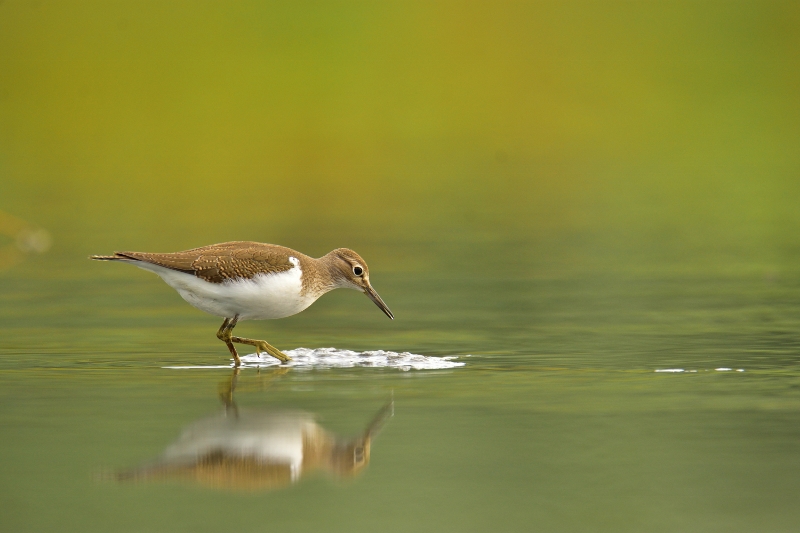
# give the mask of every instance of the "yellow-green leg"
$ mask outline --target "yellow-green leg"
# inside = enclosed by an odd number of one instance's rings
[[[241,365],[241,361],[236,350],[231,341],[231,336],[229,326],[231,319],[225,318],[224,322],[219,329],[217,333],[217,338],[225,342],[234,359],[234,363],[235,367],[239,367]]]
[[[285,354],[265,341],[232,336],[231,333],[238,321],[238,314],[231,319],[226,318],[217,333],[217,337],[224,342],[225,342],[234,358],[235,366],[240,366],[241,362],[233,343],[237,343],[251,345],[255,347],[258,354],[263,351],[283,362],[287,362],[291,359]]]

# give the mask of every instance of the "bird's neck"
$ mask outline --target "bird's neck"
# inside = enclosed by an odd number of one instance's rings
[[[334,252],[330,252],[317,260],[322,270],[324,271],[326,280],[330,285],[330,290],[337,288],[347,288],[349,285],[346,277],[341,268],[342,259],[337,256]]]
[[[307,258],[310,260],[301,262],[304,292],[309,292],[318,297],[334,289],[347,287],[345,282],[346,278],[336,263],[341,260],[331,253],[317,259]]]

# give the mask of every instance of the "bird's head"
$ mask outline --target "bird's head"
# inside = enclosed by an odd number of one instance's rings
[[[367,295],[390,319],[395,318],[393,314],[377,293],[371,286],[369,278],[369,269],[365,261],[355,251],[345,248],[340,248],[328,253],[329,263],[331,265],[333,277],[338,288],[347,288],[357,290]]]

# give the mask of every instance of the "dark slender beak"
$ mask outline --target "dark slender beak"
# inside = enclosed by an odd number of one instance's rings
[[[390,319],[395,319],[393,314],[388,307],[377,293],[371,286],[367,286],[364,292]]]

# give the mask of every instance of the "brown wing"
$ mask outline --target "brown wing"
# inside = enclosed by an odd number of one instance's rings
[[[180,252],[170,253],[117,252],[114,258],[129,258],[147,262],[175,270],[190,273],[208,282],[219,283],[229,279],[243,278],[249,279],[260,273],[274,273],[290,270],[293,266],[288,257],[301,255],[290,249],[275,245],[244,241],[237,241],[212,245]]]

